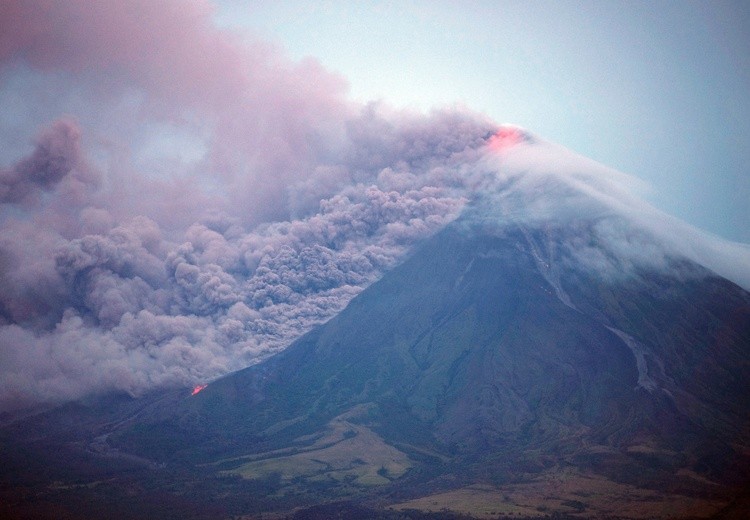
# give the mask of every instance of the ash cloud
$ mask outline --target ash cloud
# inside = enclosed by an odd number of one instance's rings
[[[94,391],[119,390],[136,395],[155,386],[184,385],[204,381],[243,367],[282,348],[313,325],[334,316],[349,300],[402,258],[409,248],[457,216],[466,199],[432,184],[433,169],[416,174],[388,172],[386,184],[350,184],[333,196],[320,201],[318,211],[305,218],[261,224],[248,231],[229,215],[215,215],[189,227],[178,242],[166,240],[155,222],[142,215],[103,232],[66,239],[56,234],[56,245],[45,252],[53,260],[45,263],[45,277],[25,278],[24,287],[31,293],[40,293],[54,281],[55,295],[45,307],[33,301],[34,317],[8,313],[0,330],[3,373],[0,390],[5,407],[41,400],[73,399]],[[7,265],[3,278],[14,279],[18,271]],[[390,189],[395,182],[401,190]]]
[[[532,138],[496,150],[496,124],[461,107],[425,114],[390,109],[382,104],[357,105],[346,99],[346,82],[310,58],[294,64],[277,47],[214,27],[210,4],[201,0],[105,2],[6,2],[0,21],[0,99],[0,109],[5,99],[21,100],[23,114],[0,134],[15,153],[0,170],[0,409],[13,409],[40,402],[61,402],[100,392],[126,392],[135,396],[154,388],[202,383],[253,363],[287,346],[296,337],[339,312],[353,297],[406,256],[414,246],[456,218],[470,201],[489,197],[499,222],[573,221],[583,214],[600,216],[595,232],[619,245],[622,233],[608,224],[615,213],[645,221],[632,178],[571,157]],[[708,256],[727,259],[720,244]],[[585,255],[592,267],[595,253]]]
[[[28,156],[9,168],[0,169],[0,204],[17,204],[28,205],[34,203],[42,193],[51,191],[70,174],[76,175],[83,182],[94,180],[86,176],[86,168],[80,146],[80,130],[72,121],[58,120],[40,132],[33,152]]]
[[[495,125],[461,108],[426,115],[390,110],[381,104],[354,105],[345,98],[345,82],[310,59],[293,64],[275,47],[215,28],[206,2],[112,2],[106,6],[75,1],[10,4],[0,40],[0,77],[14,78],[21,70],[36,83],[54,86],[64,94],[52,99],[29,83],[22,98],[39,114],[50,114],[52,122],[16,121],[16,127],[38,136],[32,147],[2,169],[0,203],[0,408],[11,409],[39,402],[60,402],[99,392],[118,391],[138,395],[152,388],[201,383],[248,365],[284,347],[315,324],[327,320],[420,241],[457,216],[466,201],[461,185],[466,164],[479,158],[478,150]],[[158,155],[160,148],[179,151],[191,146],[201,149],[197,154]]]

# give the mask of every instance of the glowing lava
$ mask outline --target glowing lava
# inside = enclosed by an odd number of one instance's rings
[[[524,132],[521,129],[510,126],[503,126],[495,134],[490,137],[487,144],[492,151],[503,151],[525,140]]]
[[[192,391],[191,395],[196,395],[208,386],[209,385],[206,384],[202,385],[196,385]]]

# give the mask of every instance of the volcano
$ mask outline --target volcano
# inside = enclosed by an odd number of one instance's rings
[[[313,519],[317,508],[342,508],[355,516],[427,518],[462,514],[480,518],[557,516],[640,518],[728,518],[746,512],[750,462],[750,293],[687,255],[627,211],[612,210],[612,191],[581,188],[579,175],[539,175],[539,165],[526,163],[511,175],[496,174],[483,183],[460,217],[418,246],[408,258],[354,298],[344,310],[270,359],[212,382],[199,392],[181,389],[158,392],[136,399],[125,396],[98,397],[52,409],[6,417],[3,429],[6,497],[13,495],[16,510],[30,511],[29,503],[9,492],[11,482],[40,487],[68,501],[104,492],[126,479],[134,495],[144,494],[143,479],[154,483],[161,496],[221,505],[220,514],[258,514],[271,509]],[[75,461],[67,470],[31,476],[19,467],[50,467],[40,456]],[[532,137],[513,134],[521,149],[538,150]],[[590,163],[563,162],[567,170],[584,171]],[[511,153],[499,158],[510,169],[514,159]],[[551,172],[559,155],[543,161]],[[212,491],[195,492],[198,481]],[[209,518],[219,513],[197,508]]]

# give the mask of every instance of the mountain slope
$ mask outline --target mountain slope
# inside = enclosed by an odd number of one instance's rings
[[[470,463],[510,457],[539,463],[539,453],[558,461],[589,460],[602,450],[663,452],[671,468],[691,467],[710,477],[728,478],[747,442],[749,314],[750,297],[742,289],[682,259],[671,273],[647,272],[617,282],[562,266],[565,260],[550,253],[566,239],[551,232],[519,226],[490,229],[465,217],[428,241],[419,251],[356,298],[343,312],[272,359],[212,383],[198,395],[116,432],[112,439],[123,449],[166,460],[183,457],[205,460],[284,448],[305,435],[319,433],[335,418],[359,409],[354,419],[376,432],[390,445],[406,444]]]
[[[597,213],[573,217],[523,218],[518,211],[529,200],[491,196],[473,201],[461,217],[422,244],[411,256],[353,299],[341,313],[268,360],[213,382],[195,395],[184,389],[155,393],[136,400],[122,396],[97,398],[25,416],[9,417],[2,429],[6,459],[18,464],[5,471],[6,479],[36,477],[18,469],[37,455],[94,466],[88,473],[51,472],[48,478],[65,481],[98,476],[97,463],[161,476],[166,490],[175,487],[161,471],[175,471],[192,486],[200,474],[210,473],[221,497],[249,487],[258,511],[342,498],[427,508],[469,500],[464,512],[492,511],[503,497],[511,497],[501,511],[530,515],[547,511],[595,515],[613,514],[603,505],[617,498],[630,517],[698,514],[704,517],[730,506],[750,480],[750,293],[680,254],[660,249],[659,238],[621,216]],[[579,485],[551,500],[544,490],[563,480]],[[545,197],[570,197],[570,186],[553,186]],[[651,502],[634,510],[630,504]],[[612,238],[612,228],[625,236]],[[232,511],[247,512],[246,504]]]

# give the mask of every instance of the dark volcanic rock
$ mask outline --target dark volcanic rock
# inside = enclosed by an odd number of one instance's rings
[[[672,469],[685,464],[714,475],[730,469],[747,440],[750,328],[750,296],[739,287],[683,260],[672,273],[640,272],[614,280],[572,267],[563,254],[566,237],[559,231],[527,229],[521,226],[490,227],[465,217],[425,243],[414,255],[361,294],[339,315],[267,361],[214,382],[200,394],[118,430],[112,438],[124,449],[166,460],[177,458],[199,459],[285,447],[297,437],[318,432],[330,419],[363,405],[368,412],[359,418],[393,444],[406,443],[468,461],[527,457],[538,462],[540,453],[555,460],[585,460],[594,446],[623,451],[640,447],[680,454],[661,461]]]
[[[292,457],[312,447],[323,450],[332,425],[343,416],[350,426],[343,438],[360,435],[360,426],[409,456],[412,469],[398,480],[384,466],[378,474],[392,482],[392,497],[407,497],[478,482],[506,482],[519,475],[566,467],[598,473],[619,482],[693,495],[715,496],[718,483],[737,490],[749,483],[750,341],[750,293],[688,260],[676,258],[664,269],[636,268],[617,276],[576,265],[568,230],[552,225],[531,227],[518,224],[494,225],[470,212],[424,243],[410,258],[360,294],[338,316],[304,336],[275,357],[214,382],[193,397],[188,390],[157,393],[138,400],[121,397],[83,402],[11,421],[1,431],[9,451],[20,447],[32,451],[45,444],[79,448],[87,457],[100,456],[122,467],[191,467],[196,463],[217,463],[201,471],[233,469],[255,457]],[[279,474],[269,474],[252,486],[277,489]],[[340,481],[332,492],[342,494]],[[61,450],[71,460],[76,454]]]

